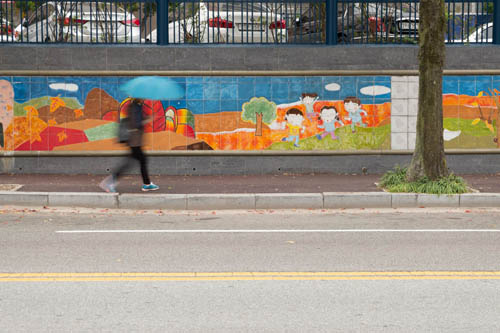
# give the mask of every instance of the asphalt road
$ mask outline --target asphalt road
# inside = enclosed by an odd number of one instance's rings
[[[130,331],[153,332],[235,332],[403,332],[492,332],[500,329],[500,210],[404,210],[215,212],[183,213],[91,210],[81,211],[44,209],[40,210],[0,210],[0,332]]]

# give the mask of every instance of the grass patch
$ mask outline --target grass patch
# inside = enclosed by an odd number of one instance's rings
[[[394,170],[389,171],[382,176],[379,186],[380,187],[390,192],[399,193],[416,193],[439,194],[437,195],[446,194],[458,194],[471,192],[464,179],[451,173],[448,177],[441,178],[440,180],[431,181],[426,176],[414,182],[408,182],[406,178],[407,168],[402,168],[397,165]]]
[[[266,149],[273,150],[359,150],[364,149],[368,150],[377,149],[390,149],[391,131],[391,125],[385,125],[383,126],[368,128],[356,127],[356,132],[352,134],[350,126],[345,126],[337,129],[335,133],[338,138],[337,140],[332,140],[330,136],[328,136],[321,140],[317,139],[315,135],[308,138],[302,138],[299,143],[300,147],[294,147],[292,142],[275,142]]]
[[[34,107],[38,110],[42,107],[50,105],[50,99],[47,95],[46,97],[35,98],[23,103],[19,103],[15,102],[14,107],[14,116],[18,117],[21,116],[21,117],[26,116],[26,110],[23,108],[29,105]],[[60,97],[65,103],[67,108],[76,109],[84,108],[83,107],[76,98],[70,97]]]

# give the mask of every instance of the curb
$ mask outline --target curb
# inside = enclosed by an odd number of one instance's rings
[[[336,192],[314,193],[266,193],[244,194],[125,194],[94,192],[79,193],[75,192],[22,192],[0,191],[0,205],[68,207],[123,209],[193,210],[257,209],[316,209],[383,208],[419,208],[430,207],[453,208],[500,208],[500,193],[472,193],[453,195],[441,195],[406,193],[366,192]]]

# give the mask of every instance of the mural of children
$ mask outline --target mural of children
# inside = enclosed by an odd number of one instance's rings
[[[294,142],[294,147],[299,147],[299,142],[300,132],[305,132],[305,126],[303,126],[304,117],[302,111],[296,108],[291,108],[286,112],[285,119],[287,121],[286,126],[289,132],[289,136],[282,139],[283,142]]]
[[[344,106],[349,115],[349,118],[346,117],[345,120],[351,120],[351,127],[352,133],[356,132],[355,126],[357,125],[363,127],[367,126],[362,120],[362,112],[366,117],[367,112],[361,108],[361,102],[359,98],[350,96],[344,99]]]
[[[315,93],[303,93],[300,99],[301,102],[305,105],[306,109],[306,115],[309,119],[313,119],[316,115],[313,108],[314,104],[319,98],[317,94]]]
[[[327,136],[330,135],[333,140],[339,139],[335,135],[336,123],[339,123],[342,127],[344,124],[340,119],[337,110],[334,106],[325,106],[321,109],[321,113],[319,119],[323,121],[323,125],[318,125],[318,128],[324,128],[324,132],[321,134],[317,134],[316,137],[319,140],[321,140]]]

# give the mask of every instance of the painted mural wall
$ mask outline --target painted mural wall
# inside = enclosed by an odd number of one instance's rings
[[[146,101],[145,112],[153,117],[153,121],[146,126],[146,149],[159,151],[176,150],[367,150],[411,149],[412,121],[417,116],[411,114],[411,94],[415,94],[415,88],[408,88],[411,80],[404,82],[400,78],[387,76],[300,77],[172,77],[185,91],[184,97],[178,100]],[[128,77],[0,77],[0,149],[11,151],[104,151],[127,149],[116,142],[118,119],[129,100],[118,88],[132,78]],[[445,77],[443,88],[445,147],[452,148],[498,148],[498,120],[500,77],[490,76],[472,77]],[[401,113],[402,100],[406,105],[406,111]],[[404,136],[407,144],[401,146]],[[401,89],[403,83],[408,90]]]

